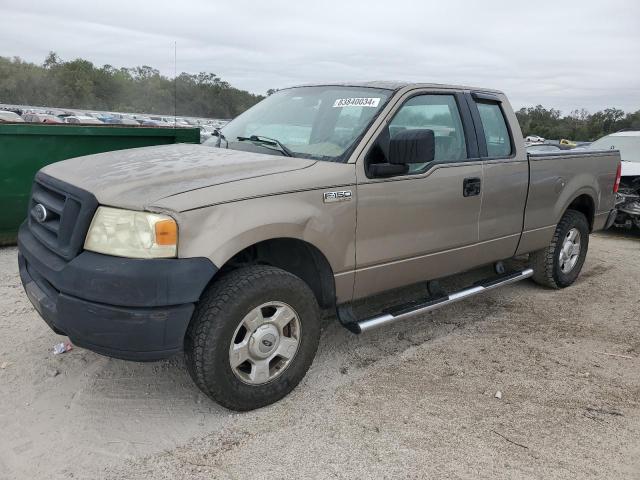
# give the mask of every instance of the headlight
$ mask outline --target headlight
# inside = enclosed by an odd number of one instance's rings
[[[134,258],[166,258],[175,257],[177,253],[177,225],[174,219],[165,215],[133,211],[100,206],[97,210],[91,224],[85,241],[84,248],[91,251],[110,255]]]

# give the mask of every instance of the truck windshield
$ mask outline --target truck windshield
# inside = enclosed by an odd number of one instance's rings
[[[635,134],[625,135],[620,134],[616,135],[608,135],[592,143],[589,147],[590,150],[604,150],[615,149],[620,151],[621,158],[623,161],[640,162],[640,135]]]
[[[358,140],[384,106],[392,92],[388,90],[371,88],[331,86],[314,86],[287,89],[276,92],[239,116],[224,127],[219,138],[206,144],[214,143],[219,147],[264,153],[339,162],[345,161]]]

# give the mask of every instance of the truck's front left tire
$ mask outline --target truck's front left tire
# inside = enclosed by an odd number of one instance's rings
[[[185,339],[185,358],[190,375],[201,390],[211,398],[227,408],[240,411],[252,410],[276,402],[293,390],[305,375],[315,356],[320,334],[320,316],[318,304],[313,293],[306,283],[294,275],[278,268],[267,266],[250,266],[229,272],[214,283],[206,290],[196,308]]]

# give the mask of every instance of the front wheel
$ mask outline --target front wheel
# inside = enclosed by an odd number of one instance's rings
[[[292,391],[305,375],[315,356],[320,334],[320,317],[318,304],[308,285],[299,278],[283,270],[268,266],[251,266],[232,271],[213,284],[205,293],[197,306],[185,339],[185,356],[188,369],[197,386],[211,398],[227,408],[241,411],[255,409],[275,402]]]
[[[589,238],[589,225],[585,216],[580,212],[573,210],[568,210],[557,225],[552,239],[549,245],[543,249],[530,254],[530,264],[534,271],[533,280],[537,283],[552,288],[564,288],[570,286],[577,279],[585,260],[588,248]]]

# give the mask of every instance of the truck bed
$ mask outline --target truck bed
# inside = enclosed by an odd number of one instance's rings
[[[524,216],[522,237],[517,253],[522,254],[542,248],[550,241],[556,225],[571,203],[577,201],[583,203],[593,212],[592,230],[597,230],[603,227],[610,211],[614,208],[615,196],[613,189],[617,167],[620,161],[620,155],[618,150],[596,151],[586,151],[582,150],[557,153],[528,153],[530,184]]]

